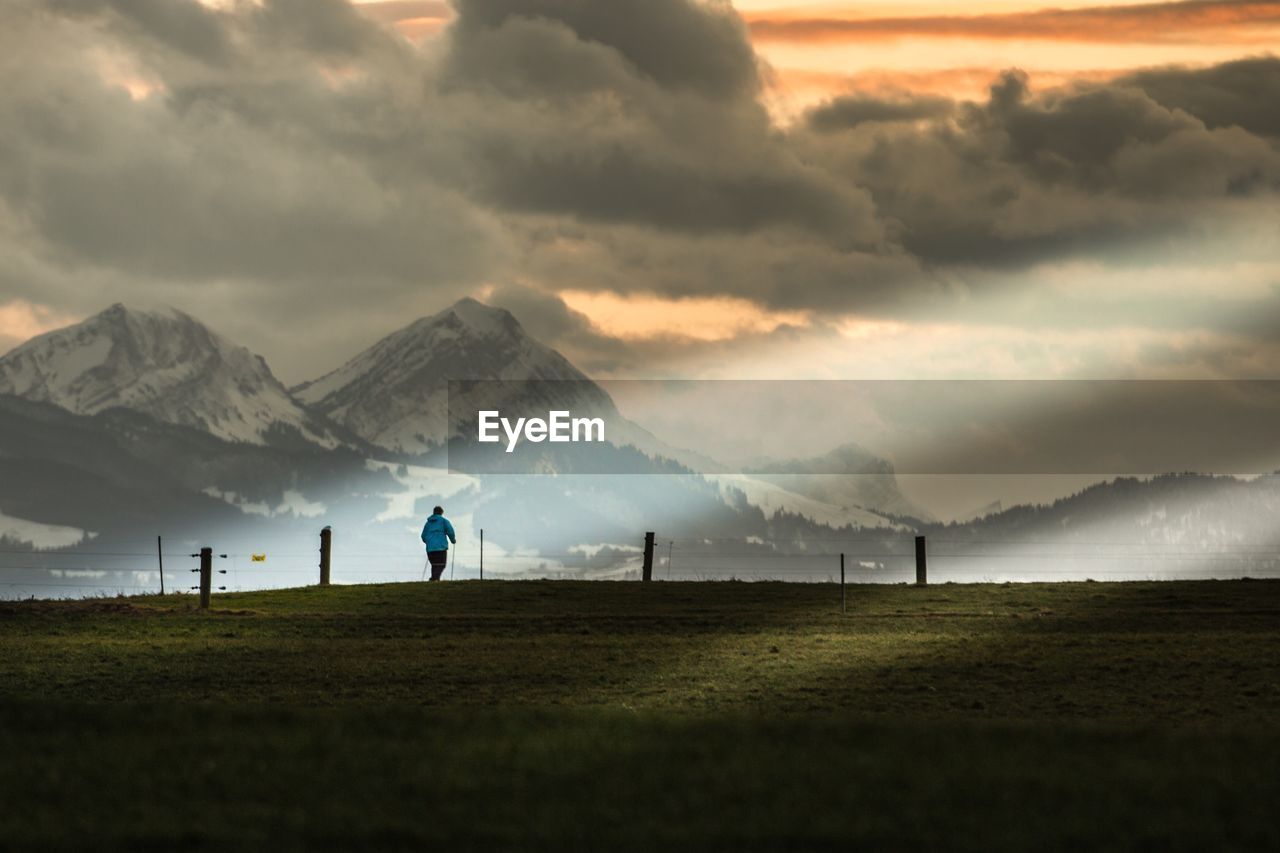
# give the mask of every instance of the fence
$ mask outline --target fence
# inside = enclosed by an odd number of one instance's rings
[[[635,544],[583,546],[552,552],[509,551],[492,545],[486,554],[482,539],[452,549],[446,580],[539,578],[677,581],[717,580],[874,583],[977,582],[1080,580],[1152,580],[1209,578],[1268,577],[1280,575],[1280,549],[1188,543],[1170,544],[1075,540],[986,540],[935,535],[927,539],[908,532],[821,538],[802,538],[661,536],[656,530],[636,537]],[[421,581],[426,576],[425,554],[413,543],[401,550],[374,550],[366,539],[348,546],[328,527],[307,548],[277,549],[232,542],[230,549],[188,542],[166,549],[163,540],[126,541],[63,551],[0,549],[0,598],[46,598],[167,592],[200,593],[203,600],[215,592],[302,586],[327,583],[350,584]]]

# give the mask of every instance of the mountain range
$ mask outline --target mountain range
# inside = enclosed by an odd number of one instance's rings
[[[57,539],[134,547],[154,530],[198,542],[211,537],[259,542],[312,537],[319,516],[376,547],[392,538],[403,542],[405,530],[445,495],[462,528],[488,524],[493,552],[566,555],[567,548],[585,543],[597,567],[612,552],[597,545],[632,541],[646,527],[695,531],[710,523],[722,532],[748,535],[778,513],[803,529],[830,530],[832,524],[892,528],[897,524],[871,508],[833,505],[760,479],[696,477],[691,468],[716,468],[715,462],[668,444],[620,415],[608,393],[553,349],[532,338],[511,313],[467,299],[392,333],[335,370],[290,389],[278,380],[264,360],[175,309],[137,310],[117,304],[77,324],[32,338],[0,359],[0,539],[23,549],[50,544],[37,533],[58,530]],[[463,410],[514,403],[525,410],[561,408],[609,417],[614,464],[642,477],[474,478],[447,472],[441,455],[450,431],[445,414],[450,378]]]
[[[91,415],[118,407],[148,415],[161,422],[200,429],[223,440],[264,444],[294,436],[332,449],[340,442],[336,431],[324,420],[305,409],[276,377],[262,358],[230,342],[190,316],[177,310],[136,311],[117,303],[85,321],[35,337],[0,358],[0,393],[52,404],[76,414]]]
[[[0,358],[0,393],[51,404],[81,416],[123,408],[171,425],[198,429],[225,441],[282,447],[342,447],[399,461],[440,461],[439,451],[459,425],[447,423],[449,380],[483,380],[454,388],[457,412],[506,406],[523,411],[565,409],[584,416],[604,416],[611,425],[610,441],[706,474],[725,470],[716,461],[665,442],[619,414],[609,394],[556,351],[531,337],[511,313],[468,298],[390,334],[327,374],[287,390],[263,359],[175,309],[139,311],[117,304],[83,322],[38,336]],[[861,451],[859,472],[880,475],[877,479],[859,478],[840,495],[830,495],[831,484],[781,474],[800,472],[852,473],[829,465],[848,462],[848,451],[835,451],[825,459],[786,462],[754,486],[774,481],[774,491],[794,492],[796,504],[829,503],[865,523],[865,510],[924,515],[898,494],[889,464]],[[786,497],[772,494],[774,506]]]
[[[57,542],[136,543],[160,530],[193,543],[206,540],[293,543],[313,536],[319,521],[341,526],[347,542],[361,541],[371,554],[395,540],[408,556],[418,550],[409,532],[433,503],[446,498],[461,533],[488,527],[492,558],[529,571],[553,562],[562,569],[608,573],[633,562],[635,543],[645,529],[693,542],[726,539],[797,542],[805,553],[825,553],[838,532],[868,531],[888,542],[918,529],[953,535],[957,529],[939,526],[901,494],[891,464],[852,442],[810,459],[761,460],[744,473],[728,474],[713,460],[674,446],[621,416],[609,394],[559,353],[535,339],[506,311],[467,299],[395,331],[331,372],[287,389],[263,359],[176,309],[141,311],[116,304],[82,322],[35,337],[0,358],[0,541],[21,549],[51,544],[40,536],[53,529]],[[442,452],[456,425],[446,419],[450,379],[461,410],[504,405],[503,395],[526,395],[517,406],[606,415],[616,426],[610,450],[638,477],[594,477],[546,462],[557,477],[466,476],[444,470]],[[1062,503],[1037,514],[1017,507],[976,518],[962,530],[1061,532],[1083,504]],[[1160,506],[1137,506],[1147,494],[1170,495],[1167,483],[1113,486],[1086,499],[1099,520],[1110,502],[1142,517],[1156,518]],[[1226,494],[1228,484],[1185,481],[1177,485],[1189,494]],[[1203,510],[1190,498],[1178,506],[1183,534]],[[1251,485],[1254,504],[1273,506],[1273,480]]]
[[[376,446],[401,453],[420,454],[442,445],[448,434],[448,380],[471,379],[516,383],[532,379],[570,383],[575,398],[545,402],[576,411],[614,411],[609,397],[559,353],[530,337],[512,314],[468,298],[435,315],[421,319],[389,335],[324,376],[294,387],[291,394],[311,411],[330,419]]]

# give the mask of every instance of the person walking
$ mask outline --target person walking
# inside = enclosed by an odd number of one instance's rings
[[[432,515],[427,519],[420,536],[426,548],[427,556],[431,569],[431,582],[440,580],[447,564],[449,543],[456,544],[456,535],[451,522],[443,516],[443,507],[435,506]]]

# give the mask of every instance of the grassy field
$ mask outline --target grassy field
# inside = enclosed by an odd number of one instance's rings
[[[1280,849],[1280,595],[1280,581],[851,587],[847,615],[830,585],[751,583],[581,583],[536,581],[339,587],[220,595],[206,614],[187,596],[0,605],[0,847],[128,849],[211,848],[550,849],[875,849],[1048,850]]]

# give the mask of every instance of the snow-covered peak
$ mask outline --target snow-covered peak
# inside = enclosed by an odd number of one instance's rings
[[[78,414],[92,414],[115,406],[138,410],[165,422],[202,429],[226,440],[265,443],[272,431],[297,429],[306,438],[331,447],[337,443],[328,430],[294,400],[260,357],[219,335],[178,309],[136,310],[117,303],[80,323],[37,336],[0,358],[0,392],[54,404]]]
[[[424,322],[460,323],[473,333],[482,336],[524,334],[523,328],[512,314],[505,309],[486,305],[467,296],[431,318],[425,318]]]
[[[422,318],[391,334],[329,374],[293,389],[294,396],[368,441],[396,451],[417,453],[443,440],[446,432],[448,380],[560,380],[581,383],[577,390],[586,395],[582,408],[613,407],[607,395],[559,353],[530,337],[512,313],[466,298],[431,316]]]

